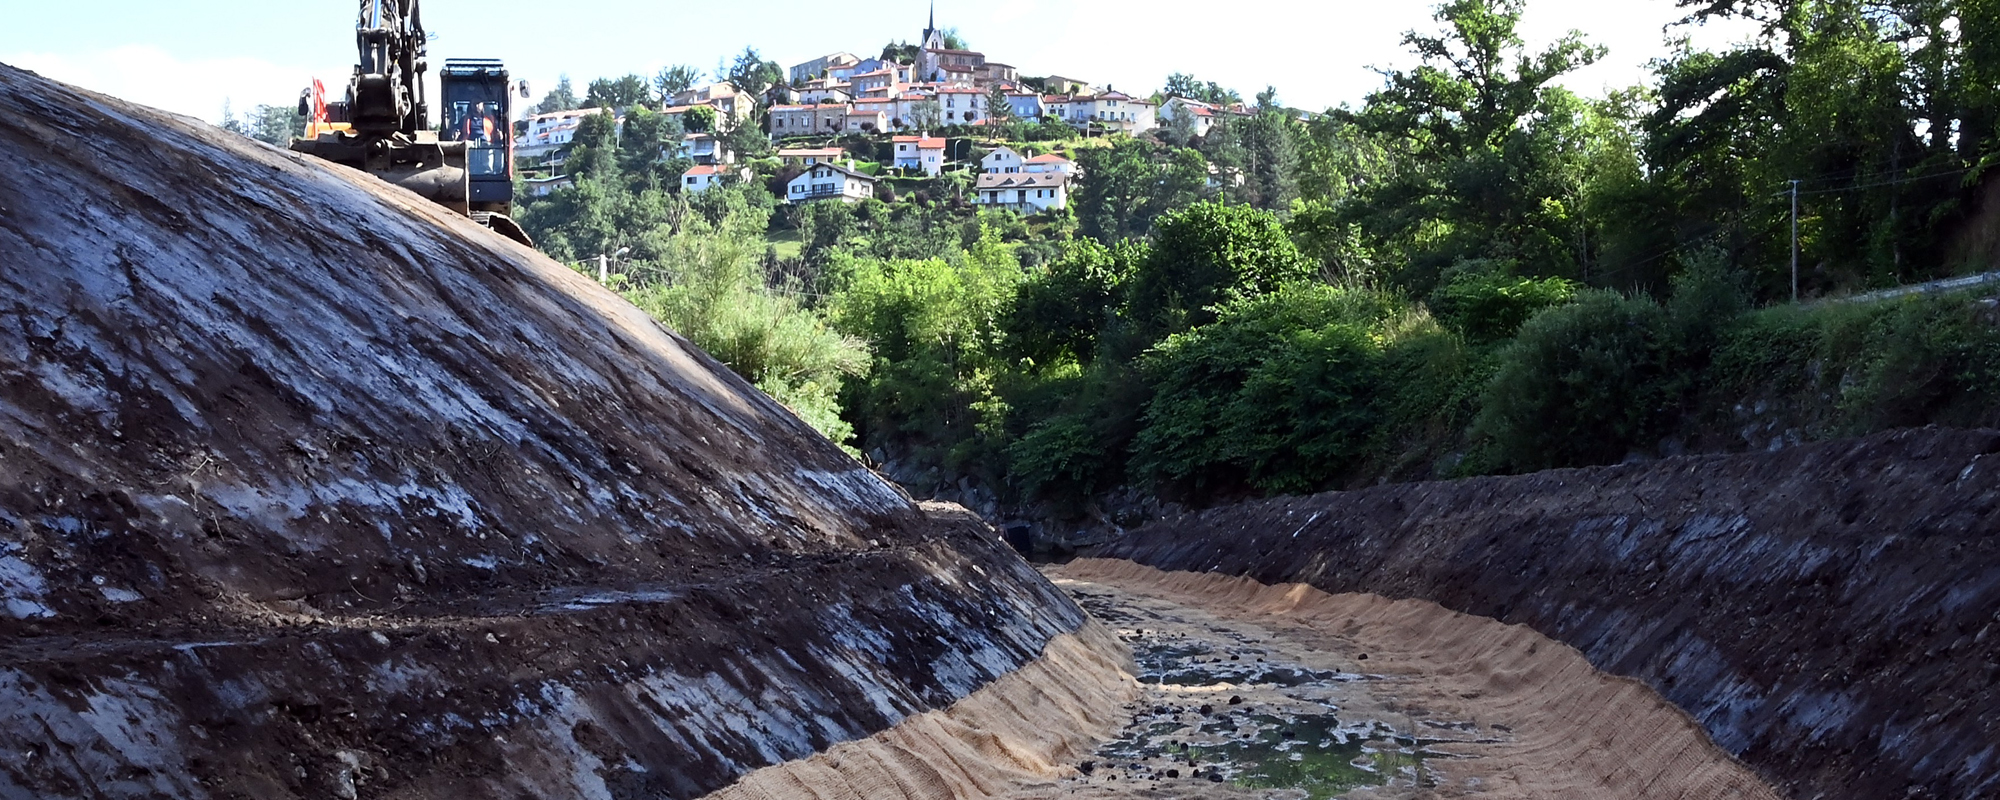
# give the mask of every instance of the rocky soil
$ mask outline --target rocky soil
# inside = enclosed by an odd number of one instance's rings
[[[1111,545],[1104,554],[1164,569],[1244,576],[1267,583],[1302,582],[1332,593],[1356,592],[1433,601],[1455,611],[1525,625],[1575,647],[1606,672],[1639,679],[1692,716],[1722,746],[1794,798],[1972,798],[2000,793],[2000,621],[2000,432],[1925,429],[1748,455],[1685,457],[1638,465],[1407,485],[1243,504],[1159,521]]]
[[[919,507],[707,356],[572,271],[389,185],[186,120],[0,68],[0,798],[699,797],[755,769],[814,754],[953,703],[1030,662],[1085,621],[1081,612],[962,510]]]

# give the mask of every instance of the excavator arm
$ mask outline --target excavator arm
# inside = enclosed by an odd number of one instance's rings
[[[443,137],[428,127],[429,112],[423,76],[428,71],[427,36],[422,25],[419,0],[360,0],[356,32],[357,62],[343,102],[321,104],[309,88],[300,106],[316,115],[308,137],[293,141],[291,149],[370,173],[412,191],[532,247],[532,241],[510,219],[512,193],[511,132],[501,133],[497,146],[490,135],[474,140],[454,131]],[[478,62],[489,67],[474,74],[447,68],[445,95],[480,93],[489,98],[483,112],[504,129],[509,113],[511,93],[505,70],[496,62]],[[469,166],[469,157],[477,155],[478,164]]]

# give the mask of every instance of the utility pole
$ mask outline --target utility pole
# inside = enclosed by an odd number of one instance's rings
[[[1800,180],[1795,179],[1790,181],[1791,205],[1791,287],[1792,303],[1797,304],[1799,297],[1798,285],[1799,281],[1798,203]]]

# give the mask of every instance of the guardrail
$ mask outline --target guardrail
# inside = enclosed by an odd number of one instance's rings
[[[1975,275],[1959,277],[1835,298],[1824,298],[1805,304],[1809,306],[1827,303],[1865,303],[1880,302],[1915,295],[1933,295],[1949,293],[1989,285],[2000,285],[2000,272],[1990,272]]]

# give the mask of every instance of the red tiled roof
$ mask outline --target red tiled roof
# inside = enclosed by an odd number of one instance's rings
[[[1027,159],[1026,163],[1067,163],[1071,160],[1054,153],[1048,153]]]
[[[909,136],[896,136],[891,140],[895,143],[916,143],[920,149],[942,149],[946,147],[946,139],[939,137]]]
[[[691,168],[684,173],[684,177],[717,175],[725,173],[725,169],[721,166],[715,165],[698,165]]]

